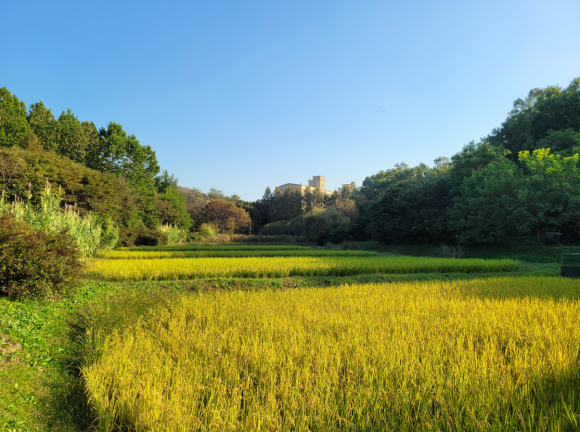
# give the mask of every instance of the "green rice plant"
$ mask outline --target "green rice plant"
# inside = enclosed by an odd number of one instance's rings
[[[301,236],[289,235],[248,235],[237,234],[229,236],[228,242],[258,243],[292,243],[301,242],[305,241],[305,238]]]
[[[111,281],[170,280],[227,277],[254,278],[275,278],[295,276],[344,276],[362,274],[385,273],[475,273],[515,271],[520,267],[518,262],[510,260],[493,260],[471,259],[459,260],[439,258],[392,257],[263,257],[261,258],[184,258],[121,260],[96,260],[86,270],[87,276]]]
[[[49,182],[40,196],[40,205],[36,207],[30,201],[31,195],[26,202],[17,198],[11,203],[7,203],[3,192],[0,201],[0,215],[10,214],[15,220],[27,223],[35,230],[42,230],[48,233],[59,233],[65,231],[73,237],[78,246],[80,255],[84,257],[92,257],[101,245],[101,225],[95,216],[90,214],[82,218],[74,206],[66,205],[64,209],[60,207],[61,196],[62,192],[60,186],[57,193],[53,192]],[[111,226],[107,230],[114,231],[117,227]],[[109,238],[115,234],[108,233]]]
[[[186,241],[188,235],[188,231],[178,227],[178,226],[170,224],[162,224],[157,227],[157,230],[165,234],[168,238],[169,243],[174,244],[182,243]]]
[[[132,317],[113,331],[97,326],[88,331],[90,349],[81,372],[100,430],[175,431],[555,431],[578,430],[580,409],[580,366],[578,362],[580,316],[579,281],[556,278],[503,278],[463,281],[360,285],[289,290],[233,291],[184,295],[169,302],[140,302],[151,306],[143,317]],[[105,316],[112,306],[99,303],[95,316]]]
[[[222,257],[235,257],[237,258],[246,257],[332,257],[341,256],[346,257],[351,256],[355,257],[378,256],[378,252],[372,251],[330,250],[299,250],[229,250],[225,251],[221,250],[176,251],[124,251],[119,250],[103,252],[99,254],[99,258],[110,259],[156,259],[179,258],[199,258]]]
[[[144,252],[157,251],[237,251],[254,251],[277,250],[312,250],[312,248],[305,246],[283,245],[257,245],[191,245],[169,246],[164,246],[154,247],[144,246],[123,248],[119,248],[120,251],[140,251]]]

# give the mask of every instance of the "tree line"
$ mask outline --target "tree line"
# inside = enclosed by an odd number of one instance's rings
[[[154,228],[160,224],[172,224],[196,233],[205,224],[220,232],[255,234],[290,234],[321,243],[371,239],[394,243],[436,243],[440,242],[495,243],[511,238],[527,237],[556,244],[580,241],[580,174],[578,170],[578,154],[580,150],[580,77],[566,87],[552,86],[531,90],[526,98],[516,100],[505,121],[481,141],[468,143],[455,156],[437,158],[431,167],[422,163],[414,167],[401,163],[365,178],[360,188],[353,183],[339,194],[326,195],[319,190],[267,189],[257,201],[242,201],[238,195],[227,196],[215,188],[204,194],[199,189],[180,186],[173,175],[160,169],[155,153],[150,146],[142,146],[135,136],[124,131],[121,125],[113,122],[99,129],[91,122],[79,120],[69,109],[57,117],[41,102],[27,106],[5,88],[0,89],[0,181],[7,196],[38,196],[47,181],[63,186],[65,203],[78,205],[80,212],[96,212],[110,217],[120,226],[130,228]]]
[[[250,225],[249,214],[237,205],[239,198],[227,199],[221,192],[212,190],[206,195],[198,190],[179,186],[176,178],[165,170],[161,171],[155,152],[150,146],[141,145],[135,136],[126,132],[120,124],[111,121],[106,127],[97,128],[92,121],[82,121],[68,109],[57,117],[41,101],[28,106],[6,88],[0,88],[0,188],[9,199],[23,198],[38,199],[47,182],[62,186],[64,204],[77,206],[81,214],[93,212],[110,217],[120,227],[134,229],[144,228],[155,229],[162,224],[168,224],[195,231],[205,222],[213,224],[219,231],[239,231]]]
[[[305,198],[289,192],[272,196],[268,188],[262,199],[253,204],[259,220],[265,221],[263,230],[286,227],[304,235],[308,229],[304,218],[317,208],[320,219],[326,210],[343,218],[326,218],[326,226],[318,235],[318,242],[372,239],[390,243],[422,243],[459,242],[464,244],[501,242],[513,238],[530,238],[536,241],[558,244],[580,241],[580,173],[578,169],[578,154],[580,150],[580,78],[576,78],[565,88],[554,86],[532,89],[525,99],[516,99],[504,123],[478,142],[471,142],[451,158],[440,157],[430,166],[423,164],[413,167],[403,163],[365,178],[360,188],[353,187],[342,196],[323,197],[313,206],[307,206]]]

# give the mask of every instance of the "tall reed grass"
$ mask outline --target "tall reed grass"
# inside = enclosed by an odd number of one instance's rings
[[[181,228],[175,225],[169,224],[162,224],[157,227],[157,230],[165,234],[168,238],[169,244],[175,244],[182,243],[186,241],[188,236],[188,231]]]
[[[101,431],[125,430],[150,431],[577,431],[580,425],[580,366],[578,362],[580,307],[577,281],[558,278],[498,278],[482,280],[351,286],[331,288],[249,292],[238,291],[186,295],[156,307],[160,300],[149,302],[149,312],[143,317],[127,316],[126,307],[117,308],[124,319],[114,332],[96,324],[89,332],[90,351],[82,375]],[[112,307],[101,303],[94,311],[96,317],[108,317]],[[135,298],[127,302],[130,310],[135,310]]]
[[[62,192],[60,186],[57,192],[53,192],[51,185],[48,182],[40,197],[40,202],[37,207],[30,202],[31,196],[25,201],[16,197],[12,204],[6,200],[3,191],[0,200],[0,215],[11,214],[16,220],[25,222],[37,230],[43,230],[47,232],[60,232],[67,231],[74,239],[78,246],[80,255],[84,257],[93,256],[99,248],[109,248],[114,246],[118,238],[118,230],[114,223],[109,219],[90,214],[82,218],[74,206],[66,205],[63,209],[60,205]]]
[[[494,260],[472,259],[459,260],[439,258],[391,257],[281,257],[275,258],[264,257],[260,258],[183,258],[124,260],[98,260],[86,269],[87,276],[110,281],[172,280],[203,278],[226,277],[255,278],[301,276],[341,276],[380,273],[470,273],[514,271],[519,270],[519,263],[511,260]]]

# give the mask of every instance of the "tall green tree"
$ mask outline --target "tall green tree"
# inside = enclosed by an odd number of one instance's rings
[[[304,213],[308,213],[312,211],[314,209],[315,205],[315,197],[310,188],[306,188],[306,189],[303,195],[304,211]]]
[[[376,240],[395,243],[422,242],[430,243],[450,240],[451,232],[448,225],[447,208],[452,204],[449,192],[449,177],[446,171],[433,170],[423,176],[392,183],[375,199],[362,202],[358,208],[360,214],[356,222],[365,226],[368,234]]]
[[[303,194],[302,190],[299,186],[294,193],[290,200],[288,218],[289,220],[299,216],[303,214]]]
[[[134,187],[142,189],[154,189],[154,179],[160,170],[155,153],[150,146],[141,146],[139,142],[134,135],[128,135],[119,124],[111,122],[106,129],[100,128],[98,145],[87,154],[87,166],[102,172],[111,172],[123,177]]]
[[[159,176],[155,177],[155,184],[156,188],[159,193],[164,193],[168,188],[173,187],[178,187],[178,179],[172,174],[170,175],[166,169]]]
[[[46,108],[43,102],[42,101],[31,105],[27,115],[27,120],[30,127],[38,138],[40,143],[45,150],[50,151],[58,152],[59,145],[58,140],[58,123],[51,110]]]
[[[450,225],[460,241],[464,243],[494,243],[506,238],[517,234],[521,215],[518,196],[518,191],[523,185],[522,173],[517,164],[510,160],[504,158],[472,172],[471,176],[462,182],[459,196],[455,197],[453,206],[449,211]]]
[[[24,138],[29,127],[26,118],[26,105],[15,96],[8,91],[5,86],[0,89],[0,148],[5,147],[20,146]]]
[[[178,190],[177,185],[169,185],[163,192],[158,195],[157,207],[160,213],[162,219],[162,223],[175,225],[188,230],[192,224],[192,220],[185,207],[185,198]]]
[[[532,152],[520,152],[518,164],[505,158],[473,172],[471,177],[465,180],[462,186],[461,195],[455,198],[453,207],[449,212],[452,226],[461,241],[468,243],[500,242],[510,236],[534,235],[540,240],[544,238],[560,243],[567,222],[575,219],[577,197],[580,195],[580,177],[578,171],[578,154],[572,157],[550,154],[549,149],[539,149]]]
[[[95,125],[91,122],[81,122],[69,109],[61,114],[57,121],[57,154],[67,157],[77,162],[86,164],[87,155],[90,154],[99,143],[99,139]]]
[[[393,184],[422,177],[430,170],[429,167],[422,163],[415,167],[410,167],[405,163],[396,163],[394,168],[385,170],[366,178],[363,182],[361,189],[361,193],[368,199],[375,199],[386,189]]]
[[[541,236],[551,239],[559,244],[564,226],[571,219],[571,201],[580,195],[580,178],[578,168],[579,154],[569,157],[564,157],[560,155],[550,154],[550,149],[539,149],[532,152],[520,152],[519,161],[523,171],[523,184],[518,193],[519,203],[519,214],[518,229],[521,234],[536,234],[539,241]]]
[[[538,144],[540,148],[549,148],[554,153],[569,157],[577,153],[580,153],[580,133],[571,128],[569,128],[563,131],[559,131],[549,130],[545,138],[541,139]]]
[[[464,181],[470,177],[474,171],[488,166],[492,163],[502,161],[510,152],[505,150],[501,147],[494,146],[484,141],[477,143],[473,141],[464,146],[462,150],[451,158],[452,164],[449,170],[450,184],[450,193],[454,196],[461,194],[461,186]]]
[[[547,137],[549,131],[563,131],[570,129],[576,132],[580,131],[580,78],[575,78],[566,89],[556,86],[550,86],[543,89],[537,88],[531,90],[525,99],[517,99],[507,118],[500,127],[494,129],[486,139],[491,145],[500,146],[510,151],[512,160],[517,160],[520,151],[537,149],[542,147],[541,140]]]

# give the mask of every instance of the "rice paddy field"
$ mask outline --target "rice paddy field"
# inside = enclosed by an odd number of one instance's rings
[[[225,277],[250,278],[277,278],[293,276],[340,276],[381,273],[430,273],[434,272],[467,273],[503,272],[517,271],[520,267],[518,262],[511,260],[453,259],[435,258],[395,257],[363,257],[355,256],[337,257],[333,256],[317,257],[296,257],[208,258],[126,259],[100,259],[90,265],[86,272],[89,277],[109,281],[151,281]]]
[[[133,431],[577,431],[580,425],[580,281],[559,277],[557,265],[521,263],[511,259],[459,259],[382,255],[367,251],[324,250],[292,245],[237,245],[209,246],[192,245],[151,248],[124,248],[108,252],[87,264],[84,281],[57,308],[24,304],[25,315],[11,304],[0,310],[0,430]],[[24,382],[4,377],[3,355],[23,359],[52,373],[54,384],[42,384],[38,369],[30,370]],[[48,415],[39,410],[44,403],[51,407]],[[28,368],[12,359],[9,367]]]
[[[148,313],[126,327],[107,333],[94,332],[92,342],[99,354],[82,372],[92,406],[96,411],[100,430],[175,431],[327,431],[331,430],[384,431],[450,430],[459,431],[548,431],[577,430],[580,410],[580,372],[578,360],[580,343],[580,307],[577,281],[554,278],[504,278],[482,280],[359,285],[279,291],[231,292],[184,295],[149,309]]]

